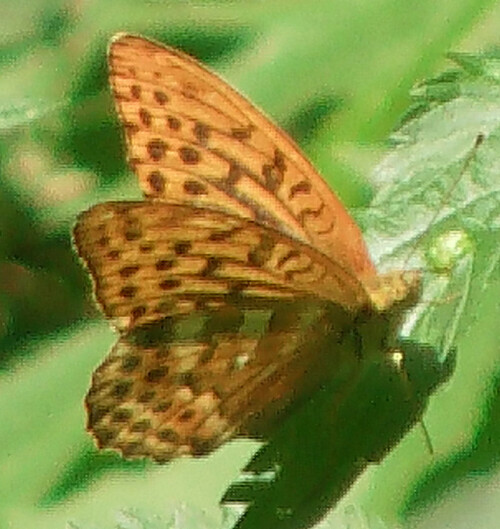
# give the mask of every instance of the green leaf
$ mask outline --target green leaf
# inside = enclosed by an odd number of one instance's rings
[[[498,246],[500,241],[500,157],[500,84],[490,73],[496,66],[499,55],[467,56],[467,62],[482,66],[461,71],[446,80],[454,84],[455,97],[436,103],[432,95],[420,94],[421,101],[429,103],[429,111],[406,122],[394,135],[395,147],[376,169],[373,180],[377,190],[370,208],[360,217],[371,249],[382,268],[417,267],[424,271],[424,288],[421,305],[407,326],[412,338],[439,346],[445,351],[457,347],[457,371],[439,399],[440,406],[432,406],[424,419],[437,453],[428,463],[406,465],[404,489],[399,474],[403,461],[403,450],[397,452],[380,473],[379,486],[371,501],[379,513],[392,513],[392,517],[404,517],[449,495],[465,475],[457,469],[474,464],[474,437],[483,435],[482,431],[498,428],[498,415],[493,415],[491,405],[499,366],[496,333],[495,301],[500,294]],[[383,494],[388,486],[398,491],[398,497]],[[496,460],[495,449],[481,455]],[[420,492],[415,497],[413,492],[417,482]]]

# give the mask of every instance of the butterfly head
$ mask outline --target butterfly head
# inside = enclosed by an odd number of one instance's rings
[[[396,309],[400,312],[408,309],[414,306],[417,302],[421,293],[421,272],[418,270],[402,271],[398,270],[382,274],[369,279],[364,285],[368,293],[373,306],[379,313],[392,311]]]

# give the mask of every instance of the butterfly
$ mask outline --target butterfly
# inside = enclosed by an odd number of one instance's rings
[[[112,449],[127,457],[149,457],[161,463],[182,455],[204,456],[234,436],[261,436],[291,408],[337,374],[342,358],[342,343],[351,340],[359,345],[346,361],[354,366],[367,350],[357,329],[367,325],[386,356],[392,355],[403,313],[419,299],[421,279],[419,271],[400,271],[378,274],[370,258],[359,228],[336,196],[288,136],[231,87],[185,53],[138,36],[119,34],[112,39],[109,50],[110,81],[117,109],[125,131],[129,163],[139,180],[144,201],[100,203],[79,216],[74,232],[74,242],[93,279],[95,296],[102,310],[119,332],[119,339],[94,375],[86,398],[87,424],[99,447]]]

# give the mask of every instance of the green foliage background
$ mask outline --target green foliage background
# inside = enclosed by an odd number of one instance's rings
[[[109,38],[118,31],[136,32],[184,49],[209,64],[290,132],[348,206],[366,206],[375,192],[368,176],[386,150],[385,141],[410,105],[410,90],[415,83],[444,69],[446,52],[492,49],[498,45],[500,6],[492,0],[462,0],[403,2],[397,0],[355,1],[339,0],[209,1],[203,2],[110,0],[106,2],[41,0],[25,3],[0,0],[0,447],[0,527],[49,527],[108,528],[167,527],[176,508],[179,527],[214,527],[220,518],[217,502],[258,445],[245,440],[229,444],[206,461],[179,461],[165,467],[120,461],[116,456],[97,454],[84,428],[83,400],[93,368],[99,364],[115,338],[92,304],[88,281],[71,248],[70,231],[77,213],[93,204],[111,199],[139,198],[134,177],[125,165],[121,136],[106,81],[106,48]],[[431,436],[437,431],[435,457],[428,455],[420,433],[414,431],[381,467],[369,469],[331,517],[338,527],[396,527],[400,524],[427,527],[487,525],[486,512],[495,520],[493,492],[498,481],[498,404],[494,381],[486,397],[487,385],[458,383],[433,401],[429,425]],[[498,317],[498,297],[484,292],[483,316],[469,351],[496,350],[498,340],[492,333],[494,316]],[[450,98],[449,85],[435,83],[434,100]],[[439,508],[433,518],[422,514],[433,510],[438,499]],[[455,412],[456,427],[445,426]],[[369,228],[374,219],[361,217]],[[477,371],[477,376],[493,377]]]

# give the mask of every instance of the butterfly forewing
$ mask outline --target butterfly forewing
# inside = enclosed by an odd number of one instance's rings
[[[110,76],[118,111],[125,126],[129,160],[147,197],[162,198],[181,203],[212,207],[247,218],[261,221],[313,246],[360,277],[373,275],[375,271],[358,228],[323,180],[288,137],[229,86],[190,57],[178,51],[135,36],[118,35],[111,44],[109,54]]]
[[[316,250],[277,231],[251,221],[204,208],[156,202],[109,203],[101,204],[82,214],[75,229],[75,240],[80,254],[88,266],[94,278],[96,295],[106,315],[112,318],[118,328],[124,331],[140,324],[170,316],[189,313],[200,308],[219,309],[237,302],[242,306],[255,307],[265,299],[284,300],[302,296],[315,296],[335,302],[353,311],[368,303],[368,298],[361,284],[340,266],[332,262]]]

